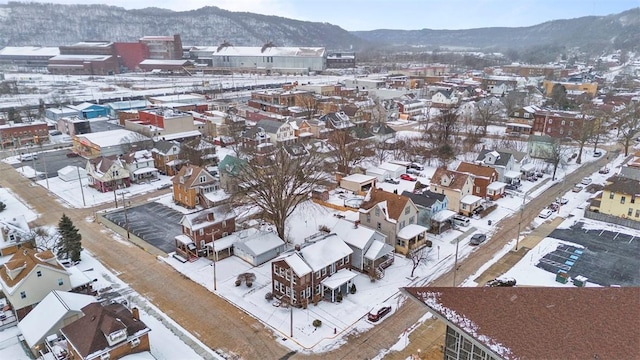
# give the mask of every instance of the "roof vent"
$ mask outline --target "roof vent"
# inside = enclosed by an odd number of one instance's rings
[[[223,48],[228,47],[234,46],[226,40],[224,40],[223,43],[218,46],[216,52],[220,52]]]
[[[273,47],[277,47],[270,41],[266,43],[262,46],[261,51],[261,53],[264,53],[267,49]]]

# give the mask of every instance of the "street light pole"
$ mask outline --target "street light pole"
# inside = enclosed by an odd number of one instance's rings
[[[523,212],[526,198],[527,198],[528,194],[532,189],[530,189],[524,194],[522,203],[520,209],[520,216],[518,224],[518,229],[516,241],[515,251],[518,251],[519,244],[519,240],[521,229],[521,225],[523,216]]]
[[[214,257],[212,267],[213,265],[213,276],[214,274],[213,283],[213,288],[215,292],[217,289],[216,273],[216,269],[217,253],[215,249],[215,232],[212,231],[211,235],[212,237],[212,249],[214,253]]]
[[[455,259],[454,264],[453,283],[453,287],[456,287],[456,276],[457,270],[458,252],[459,244],[459,240],[457,237],[456,242]]]
[[[122,202],[124,211],[125,221],[125,225],[127,233],[127,239],[130,240],[129,221],[128,223],[127,208],[125,198],[125,191],[121,192],[122,198]]]

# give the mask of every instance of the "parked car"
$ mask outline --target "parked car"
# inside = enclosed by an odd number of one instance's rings
[[[563,205],[567,204],[569,200],[567,198],[561,197],[563,198],[557,198],[555,201],[555,203],[559,203],[559,204]]]
[[[469,244],[475,246],[479,245],[485,241],[486,239],[486,235],[484,234],[477,233],[472,236]]]
[[[593,154],[594,157],[600,157],[602,154],[602,152],[600,151],[595,151]]]
[[[498,278],[491,280],[485,285],[488,287],[512,287],[516,285],[516,280],[513,278]]]
[[[424,170],[424,166],[420,164],[414,162],[409,164],[409,168],[421,171]]]
[[[547,209],[543,209],[538,216],[539,217],[543,219],[547,219],[548,218],[553,214],[553,210],[546,208]]]
[[[556,211],[558,210],[560,206],[561,205],[556,202],[554,202],[550,204],[547,208],[548,209],[553,210],[551,211]]]
[[[588,185],[592,183],[592,178],[588,177],[586,177],[581,180],[581,184],[586,185]]]
[[[369,312],[367,316],[369,321],[374,322],[376,322],[389,313],[392,309],[390,305],[386,304],[381,304],[373,307],[371,311]]]
[[[410,168],[409,167],[406,171],[407,174],[419,175],[420,173],[420,171],[416,169]]]
[[[398,180],[391,178],[385,178],[384,182],[385,181],[387,183],[395,184],[399,184],[400,183],[399,180]]]
[[[68,152],[67,154],[66,152],[66,157],[71,158],[76,157],[78,157],[81,156],[77,153],[73,152]]]
[[[28,161],[37,160],[38,158],[37,154],[35,153],[27,153],[25,154],[21,154],[20,157],[20,161],[25,162],[23,161]]]
[[[601,174],[607,174],[611,171],[610,170],[608,167],[604,167],[599,170],[600,175]]]
[[[417,178],[412,176],[408,174],[402,174],[400,177],[400,179],[408,181],[416,181],[417,179]]]
[[[166,184],[162,184],[157,187],[158,191],[159,190],[167,189],[172,187],[172,184],[170,183],[164,183]]]
[[[584,187],[580,185],[576,185],[572,188],[572,192],[576,192],[577,193],[582,191]]]

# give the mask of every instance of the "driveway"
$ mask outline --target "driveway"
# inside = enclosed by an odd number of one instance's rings
[[[175,236],[182,234],[179,222],[184,214],[158,203],[151,202],[139,206],[131,207],[126,209],[126,219],[124,209],[111,212],[105,215],[106,218],[126,230],[128,221],[129,232],[144,240],[144,241],[166,253],[175,252]]]

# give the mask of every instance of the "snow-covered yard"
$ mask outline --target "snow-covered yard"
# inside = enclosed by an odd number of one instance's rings
[[[24,202],[12,192],[9,189],[0,187],[0,202],[3,202],[6,206],[5,210],[0,213],[0,220],[10,220],[15,217],[23,215],[28,223],[38,218],[38,214],[31,209],[29,205]]]

